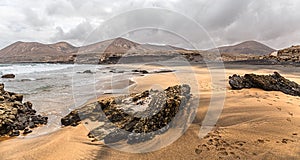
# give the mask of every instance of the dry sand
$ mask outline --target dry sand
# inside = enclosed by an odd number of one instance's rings
[[[289,96],[280,92],[269,92],[258,89],[230,90],[228,84],[223,88],[217,88],[212,86],[211,79],[207,69],[199,67],[192,67],[195,73],[199,84],[201,98],[196,117],[194,121],[185,134],[172,144],[154,152],[137,154],[118,151],[110,148],[104,145],[100,142],[92,142],[87,137],[88,131],[83,124],[76,127],[67,127],[51,134],[34,138],[18,138],[6,140],[0,143],[0,159],[103,159],[204,159],[300,159],[300,97]],[[210,102],[211,94],[211,90],[224,90],[226,94],[225,104],[221,115],[213,131],[203,138],[198,137],[200,127]],[[165,88],[180,83],[176,78],[175,73],[163,73],[159,74],[152,74],[145,76],[136,78],[137,85],[131,89],[136,92],[151,88]],[[236,69],[226,69],[226,77],[235,73],[243,74],[251,72],[262,74],[271,74],[275,69],[244,69],[240,67]],[[300,83],[299,76],[291,74],[281,74],[285,77]]]

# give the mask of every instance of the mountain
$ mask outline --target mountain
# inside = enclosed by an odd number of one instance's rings
[[[76,60],[76,63],[99,63],[99,60],[103,59],[103,63],[113,63],[123,57],[130,56],[134,55],[135,57],[149,55],[148,59],[151,59],[150,54],[153,58],[153,55],[159,57],[155,60],[160,60],[164,55],[168,57],[173,54],[179,52],[190,53],[187,50],[180,48],[168,45],[163,45],[141,44],[120,37],[118,38],[112,39],[84,46],[79,47],[75,47],[70,44],[66,42],[60,42],[53,44],[44,44],[36,42],[17,42],[10,45],[0,50],[0,63],[34,62],[62,63],[74,63]],[[109,62],[113,59],[114,62]],[[138,61],[140,59],[135,59]]]
[[[207,56],[208,55],[209,59],[215,59],[215,60],[219,57],[216,57],[215,54],[211,54],[215,56],[213,57],[214,56],[209,56],[211,53],[212,52],[219,51],[220,55],[221,53],[222,61],[234,61],[247,60],[252,59],[258,56],[265,55],[266,55],[273,52],[275,50],[263,44],[256,41],[246,41],[235,45],[230,46],[226,46],[220,47],[206,51]]]
[[[79,54],[90,53],[122,53],[126,52],[131,49],[134,48],[140,44],[133,42],[124,38],[119,38],[121,37],[113,39],[112,39],[88,45],[80,47],[79,52]]]
[[[226,46],[220,47],[218,48],[221,55],[233,55],[231,56],[238,55],[243,55],[241,54],[250,55],[265,55],[270,53],[274,51],[276,51],[275,50],[263,44],[256,41],[247,41],[234,45],[230,46]]]
[[[210,61],[218,60],[218,56],[211,50],[203,51],[189,50],[169,45],[140,44],[120,37],[113,39],[107,40],[100,42],[79,47],[76,47],[66,42],[60,42],[52,44],[44,44],[36,42],[16,42],[0,50],[0,63],[34,62],[63,63],[117,63],[121,60],[128,62],[157,61],[169,59],[177,57],[179,54],[183,56],[188,60],[194,62],[201,62],[205,58]],[[274,51],[274,49],[255,41],[248,41],[232,46],[226,46],[217,48],[220,52],[224,61],[233,61],[252,58],[258,55],[263,55],[268,54]]]
[[[175,57],[174,53],[175,54],[183,54],[190,53],[185,49],[167,45],[140,44],[120,37],[118,38],[112,39],[92,44],[85,46],[80,47],[76,58],[76,62],[81,63],[89,63],[93,62],[93,63],[97,62],[102,63],[120,63],[121,61],[125,63],[141,62],[150,61],[157,61],[169,59]],[[195,51],[190,51],[191,53]],[[198,59],[200,58],[195,58]]]
[[[53,44],[44,44],[36,42],[24,42],[18,41],[0,50],[0,62],[4,63],[23,62],[54,62],[67,61],[72,57],[72,53],[77,52],[78,48],[73,46],[70,44],[66,42],[60,42]]]
[[[97,53],[95,52],[104,53],[114,53],[116,54],[121,53],[125,53],[130,54],[134,52],[150,53],[151,52],[164,51],[181,50],[185,50],[185,49],[172,46],[168,45],[162,45],[144,44],[140,44],[120,37],[118,38],[112,39],[92,44],[85,46],[80,47],[79,54],[86,53]]]

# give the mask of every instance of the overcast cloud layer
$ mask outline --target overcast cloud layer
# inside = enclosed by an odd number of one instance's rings
[[[166,1],[158,0],[113,0],[89,0],[85,1],[79,0],[25,0],[0,0],[0,49],[16,41],[36,41],[44,43],[51,43],[59,41],[67,41],[76,46],[94,42],[86,40],[95,28],[101,29],[101,25],[113,17],[125,12],[145,8],[157,8],[170,10],[186,16],[203,26],[217,46],[237,43],[246,40],[257,40],[277,49],[300,43],[300,1],[296,0],[187,0],[170,0]],[[169,33],[163,34],[159,31],[147,30],[147,34],[139,31],[135,34],[132,33],[127,35],[130,39],[143,43],[161,43],[181,46],[178,42],[170,40]],[[147,23],[156,22],[161,19],[155,15],[153,18],[141,19],[137,16],[135,20],[137,22],[147,21]],[[187,27],[182,24],[173,24],[174,21],[163,19],[164,23],[169,23],[176,29],[183,30]],[[202,48],[208,48],[211,46],[205,43],[201,43]],[[128,19],[121,19],[119,23],[125,25]],[[155,34],[161,35],[157,42],[151,36],[155,37]],[[188,30],[192,36],[194,30]],[[93,41],[105,40],[100,38]],[[177,15],[168,19],[175,19]],[[131,19],[130,23],[135,23]]]

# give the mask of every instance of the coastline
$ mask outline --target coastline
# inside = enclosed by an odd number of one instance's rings
[[[121,152],[110,148],[106,146],[101,142],[93,142],[87,137],[88,131],[84,124],[81,124],[76,127],[64,127],[52,133],[34,138],[17,138],[5,140],[0,143],[0,154],[3,155],[3,159],[74,159],[97,159],[116,158],[129,159],[133,158],[142,159],[155,159],[159,158],[172,159],[177,158],[197,159],[201,158],[212,159],[218,159],[219,157],[235,159],[237,158],[246,159],[252,158],[259,159],[266,159],[274,157],[280,158],[299,158],[300,148],[299,150],[300,136],[299,128],[300,118],[300,97],[289,96],[279,92],[269,92],[258,89],[232,90],[228,89],[229,85],[226,86],[226,98],[223,110],[215,129],[206,137],[201,139],[198,137],[199,129],[207,110],[211,96],[211,90],[218,90],[212,86],[211,79],[206,68],[196,66],[192,66],[199,84],[201,98],[195,120],[188,129],[185,134],[172,144],[160,150],[150,153],[137,154]],[[133,92],[140,92],[152,88],[165,88],[179,83],[174,73],[170,73],[148,74],[144,76],[138,76],[133,79],[136,83],[128,88]],[[235,68],[231,69],[226,67],[226,77],[235,73],[242,74],[252,72],[263,74],[270,74],[278,68],[271,69]],[[282,74],[287,78],[300,83],[299,76],[288,73]],[[99,98],[114,96],[114,94],[107,94]]]

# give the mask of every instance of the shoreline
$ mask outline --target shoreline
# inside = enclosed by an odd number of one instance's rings
[[[227,65],[225,64],[234,65],[252,65],[271,66],[273,65],[278,66],[284,66],[282,65],[291,66],[300,67],[300,62],[291,62],[287,61],[287,62],[274,61],[273,59],[267,60],[253,59],[255,60],[250,59],[252,60],[246,60],[226,61],[220,61],[222,62],[216,61],[207,61],[209,62],[202,61],[198,62],[188,61],[190,65],[206,65],[207,63],[210,64],[222,64]],[[122,65],[132,65],[147,64],[156,63],[149,61],[151,62],[137,63],[139,62],[133,63],[128,63],[130,64],[122,63],[78,63],[74,62],[72,63],[65,61],[67,62],[34,62],[30,61],[32,62],[12,62],[8,63],[4,62],[0,62],[0,65],[22,64],[60,64],[62,65],[67,64],[71,65],[69,64],[77,65],[75,64],[84,65],[97,65],[101,66]]]
[[[198,136],[200,126],[206,113],[211,97],[211,90],[218,90],[212,86],[211,79],[206,68],[196,66],[192,66],[196,76],[200,90],[201,97],[197,113],[193,122],[183,136],[170,145],[157,151],[147,154],[137,154],[122,152],[112,149],[99,142],[92,142],[87,136],[88,130],[82,123],[76,127],[64,127],[55,132],[40,137],[24,139],[12,139],[6,140],[0,143],[0,153],[7,159],[33,158],[54,159],[78,159],[82,158],[95,159],[104,159],[121,157],[125,158],[152,159],[163,158],[167,159],[178,158],[198,159],[200,157],[208,159],[218,159],[219,157],[235,159],[237,158],[246,159],[252,158],[259,159],[277,157],[278,159],[286,157],[296,159],[300,157],[298,147],[300,143],[299,131],[300,115],[300,97],[289,96],[279,92],[269,92],[258,89],[230,90],[226,82],[226,98],[223,110],[215,129],[209,133],[209,135],[201,139]],[[180,83],[176,79],[175,73],[170,73],[152,74],[148,74],[144,76],[138,76],[134,78],[135,84],[128,88],[133,92],[140,92],[154,87],[159,88],[164,88]],[[279,68],[268,69],[236,68],[231,69],[226,68],[226,76],[232,75],[233,73],[242,74],[251,72],[263,74],[270,74]],[[299,77],[292,72],[281,74],[287,78],[300,83]],[[112,94],[107,94],[106,97],[115,96]]]

